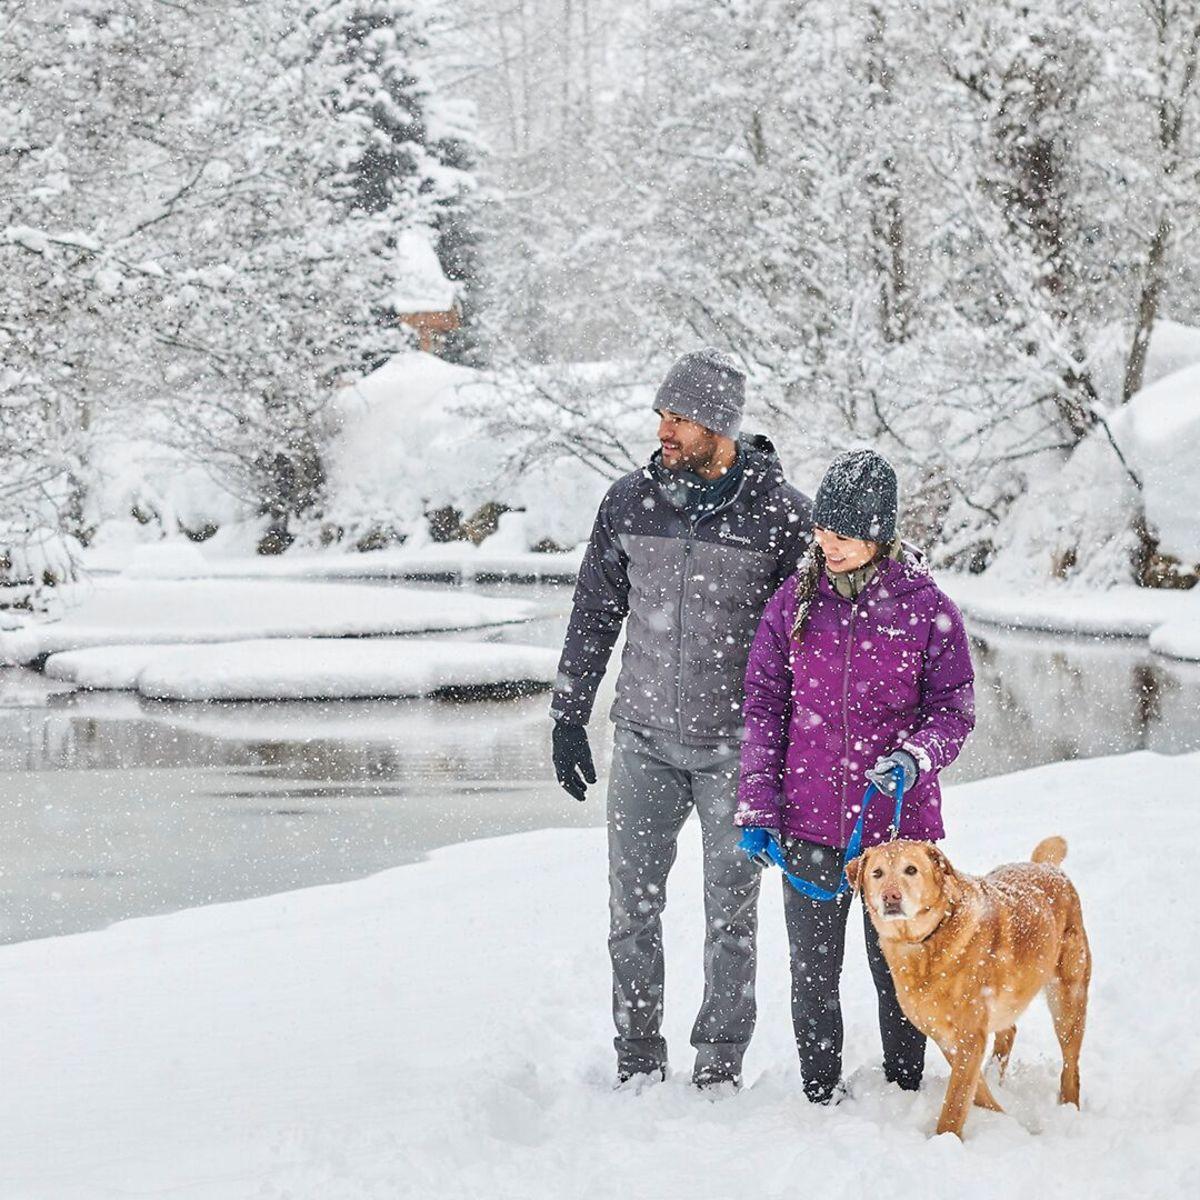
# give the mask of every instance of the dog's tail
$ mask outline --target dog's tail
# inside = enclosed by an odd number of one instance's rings
[[[1042,863],[1052,865],[1056,867],[1060,866],[1067,854],[1067,843],[1063,837],[1055,835],[1044,839],[1034,848],[1031,858],[1034,863]]]

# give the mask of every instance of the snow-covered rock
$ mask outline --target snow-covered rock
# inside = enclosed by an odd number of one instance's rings
[[[108,646],[51,655],[45,666],[46,675],[92,689],[136,690],[148,698],[192,701],[213,700],[301,700],[423,696],[454,688],[494,687],[509,684],[551,685],[559,656],[553,649],[507,643],[481,643],[395,638],[289,638],[185,646],[155,645]]]
[[[126,922],[101,932],[4,946],[0,1014],[9,1087],[3,1093],[6,1195],[61,1200],[132,1194],[230,1200],[253,1196],[333,1200],[439,1200],[667,1197],[755,1200],[803,1191],[857,1198],[879,1191],[938,1199],[1043,1195],[1049,1179],[1063,1200],[1187,1196],[1200,1163],[1194,1135],[1200,1116],[1188,998],[1200,973],[1186,880],[1200,809],[1169,805],[1181,775],[1200,769],[1200,758],[1136,754],[1038,769],[947,790],[948,856],[970,873],[1024,858],[1045,834],[1064,834],[1070,847],[1065,867],[1079,889],[1096,965],[1082,1060],[1083,1111],[1057,1105],[1058,1047],[1042,1003],[1022,1017],[1011,1070],[995,1091],[1006,1113],[971,1110],[963,1142],[933,1135],[948,1068],[931,1048],[923,1089],[905,1094],[882,1082],[874,991],[865,966],[860,919],[851,919],[842,989],[849,1096],[835,1109],[812,1106],[803,1099],[790,1019],[787,947],[777,883],[763,889],[758,974],[759,1015],[742,1093],[712,1100],[690,1088],[689,1029],[701,996],[704,929],[698,827],[685,827],[664,926],[671,983],[663,1026],[673,1054],[669,1080],[639,1091],[613,1091],[604,830],[553,830],[470,843],[362,881]],[[1115,852],[1135,801],[1146,818],[1172,831],[1135,863]]]
[[[1089,587],[1106,588],[1132,581],[1132,567],[1140,546],[1134,523],[1141,510],[1160,550],[1190,568],[1200,563],[1200,395],[1200,331],[1177,327],[1175,359],[1163,353],[1158,361],[1182,361],[1195,353],[1191,364],[1155,379],[1107,417],[1108,429],[1096,428],[1057,467],[1043,469],[1005,519],[994,538],[1000,549],[988,573],[1007,582],[1039,582],[1059,576]],[[1117,453],[1117,448],[1142,485],[1140,492]]]
[[[1093,430],[1075,449],[1069,457],[1052,469],[1047,463],[1001,524],[994,538],[999,550],[986,574],[990,580],[1012,587],[1044,587],[1057,578],[1069,578],[1083,589],[1104,590],[1132,582],[1132,562],[1139,543],[1133,527],[1138,492],[1102,430]]]
[[[1143,497],[1148,525],[1159,541],[1159,549],[1189,566],[1200,564],[1200,373],[1200,362],[1175,372],[1140,390],[1112,419],[1113,432],[1143,483]]]
[[[1183,369],[1200,363],[1200,328],[1160,317],[1153,326],[1143,377],[1143,388]]]
[[[1143,370],[1142,387],[1146,387],[1175,372],[1200,362],[1200,328],[1161,317],[1154,324]],[[1122,394],[1125,368],[1131,345],[1132,330],[1123,323],[1109,326],[1097,340],[1088,359],[1093,379],[1102,395],[1118,397]]]
[[[148,665],[167,656],[180,649],[179,643],[105,645],[53,653],[45,661],[44,672],[48,678],[95,690],[136,690],[139,677]],[[222,643],[206,643],[199,648],[206,653]]]

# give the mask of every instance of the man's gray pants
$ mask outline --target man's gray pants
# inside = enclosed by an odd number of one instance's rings
[[[740,749],[735,742],[718,748],[688,747],[666,737],[617,728],[608,795],[608,817],[611,921],[609,944],[613,970],[613,1005],[619,1073],[629,1074],[666,1067],[667,1053],[661,1030],[664,984],[661,914],[665,906],[667,875],[676,858],[678,834],[694,806],[699,815],[702,833],[705,913],[704,998],[690,1038],[696,1050],[695,1070],[737,1076],[755,1024],[755,939],[760,870],[738,847],[741,831],[734,826]]]

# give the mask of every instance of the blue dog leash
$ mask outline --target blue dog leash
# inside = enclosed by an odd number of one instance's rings
[[[765,847],[771,860],[782,869],[784,877],[792,887],[808,898],[821,901],[832,901],[851,888],[845,873],[845,865],[859,855],[861,848],[865,818],[871,802],[877,795],[886,795],[872,782],[864,794],[860,812],[845,851],[839,885],[835,891],[827,890],[788,872],[786,859],[777,840],[758,827],[744,829],[739,845],[751,858]],[[898,836],[904,791],[903,769],[896,767],[897,785],[893,818],[891,823],[892,837]]]

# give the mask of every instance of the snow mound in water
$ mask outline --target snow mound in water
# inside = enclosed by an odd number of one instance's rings
[[[451,689],[494,688],[515,683],[548,687],[555,677],[558,652],[538,647],[513,644],[370,638],[366,639],[273,639],[190,646],[140,645],[89,649],[52,655],[46,662],[46,675],[88,688],[134,690],[149,698],[193,701],[210,700],[326,699],[421,696]]]
[[[1150,635],[1149,645],[1156,653],[1175,658],[1200,661],[1200,588],[1193,588],[1181,598],[1178,615],[1160,626]]]
[[[121,572],[126,579],[183,579],[202,578],[212,573],[207,558],[197,546],[188,541],[173,540],[140,545],[133,549],[128,563]]]

